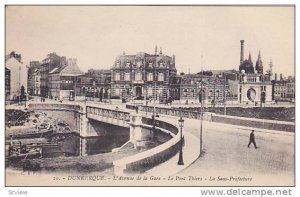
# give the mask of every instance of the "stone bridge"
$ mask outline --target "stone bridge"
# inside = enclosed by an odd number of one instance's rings
[[[159,133],[167,136],[172,139],[160,145],[147,151],[140,153],[133,157],[126,159],[117,161],[114,165],[115,173],[117,174],[121,174],[126,171],[139,171],[145,168],[157,165],[167,160],[178,152],[178,148],[180,141],[179,131],[178,126],[175,126],[165,121],[159,120],[155,120],[155,130],[153,127],[153,120],[149,117],[133,112],[132,113],[124,111],[110,109],[100,106],[94,106],[78,104],[42,104],[38,103],[34,104],[29,104],[29,108],[33,110],[48,110],[51,116],[53,112],[58,112],[62,115],[57,114],[57,116],[69,122],[68,123],[74,125],[75,130],[80,136],[80,155],[83,156],[87,155],[87,137],[98,136],[97,128],[98,126],[92,123],[93,121],[102,122],[108,125],[107,129],[109,133],[111,127],[119,127],[128,128],[129,136],[128,142],[133,144],[135,149],[141,149],[147,147],[153,140],[155,135]],[[67,114],[64,112],[71,112],[71,115]],[[123,131],[117,129],[113,132]],[[62,117],[64,116],[70,116],[68,117]]]

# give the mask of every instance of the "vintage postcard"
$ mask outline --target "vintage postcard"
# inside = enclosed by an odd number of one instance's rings
[[[187,5],[169,6],[124,6],[6,5],[5,10],[5,186],[284,186],[295,186],[295,7],[291,5],[213,6]]]

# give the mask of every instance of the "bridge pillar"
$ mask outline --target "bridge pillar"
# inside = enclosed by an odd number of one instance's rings
[[[83,137],[87,137],[88,135],[88,131],[89,121],[87,117],[86,118],[86,113],[80,113],[80,136]]]
[[[87,140],[85,138],[81,138],[80,136],[80,156],[87,156]]]
[[[132,113],[131,115],[130,113],[130,124],[129,122],[130,128],[130,141],[134,144],[134,148],[138,150],[146,147],[152,142],[153,138],[153,131],[150,129],[144,126],[143,125],[142,121],[142,117],[140,114],[136,113]]]

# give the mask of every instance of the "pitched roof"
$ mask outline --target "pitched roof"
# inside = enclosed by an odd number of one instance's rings
[[[60,75],[63,76],[77,76],[85,74],[79,69],[79,67],[75,64],[70,64],[68,65],[61,70]]]

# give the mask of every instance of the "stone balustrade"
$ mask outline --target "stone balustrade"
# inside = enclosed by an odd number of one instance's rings
[[[102,108],[97,107],[87,106],[86,108],[87,114],[87,118],[88,118],[100,121],[111,124],[124,127],[129,127],[129,125],[127,124],[130,120],[130,114],[127,112]]]

